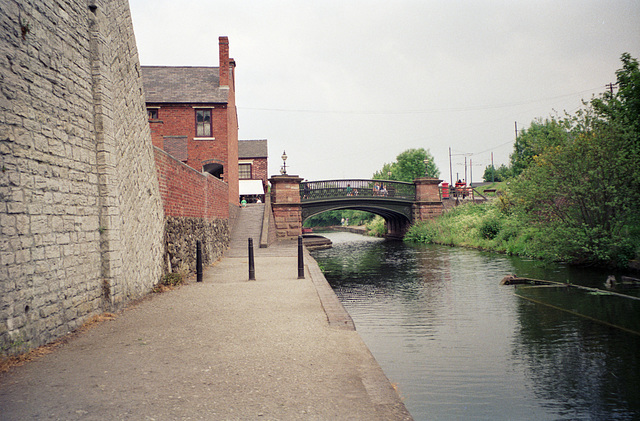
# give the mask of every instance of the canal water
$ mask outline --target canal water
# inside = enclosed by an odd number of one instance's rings
[[[312,252],[339,298],[354,320],[357,330],[400,394],[415,420],[442,420],[463,419],[486,420],[569,420],[640,419],[640,336],[517,297],[512,286],[499,286],[500,280],[507,274],[594,286],[603,284],[607,274],[461,248],[429,245],[413,245],[397,241],[388,241],[347,233],[325,233],[334,243],[334,248]]]

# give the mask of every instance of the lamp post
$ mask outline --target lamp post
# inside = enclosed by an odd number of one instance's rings
[[[283,151],[283,153],[281,157],[283,161],[283,165],[280,170],[281,175],[287,175],[286,166],[286,162],[287,158],[286,151]]]
[[[426,157],[424,160],[425,168],[425,177],[428,177],[428,165],[429,161]]]

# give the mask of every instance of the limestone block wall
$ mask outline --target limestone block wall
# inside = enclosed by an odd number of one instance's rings
[[[164,268],[164,218],[140,77],[140,68],[127,0],[2,0],[0,15],[0,354],[15,354],[48,342],[76,328],[94,314],[115,309],[149,291],[161,278]]]

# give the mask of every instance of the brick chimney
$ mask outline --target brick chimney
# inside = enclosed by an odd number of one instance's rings
[[[227,36],[219,36],[219,78],[220,80],[219,85],[222,86],[230,86],[229,74],[230,70],[229,51],[229,42]]]

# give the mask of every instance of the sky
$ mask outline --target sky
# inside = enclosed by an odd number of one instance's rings
[[[445,182],[459,178],[479,182],[486,166],[508,164],[517,130],[526,129],[533,120],[579,110],[583,101],[604,92],[607,84],[614,82],[623,52],[640,59],[640,0],[393,0],[224,0],[129,0],[141,65],[192,66],[218,66],[218,36],[229,36],[230,56],[236,60],[236,95],[240,139],[268,139],[270,176],[279,174],[282,154],[286,150],[288,173],[309,180],[368,178],[409,148],[428,148]]]

